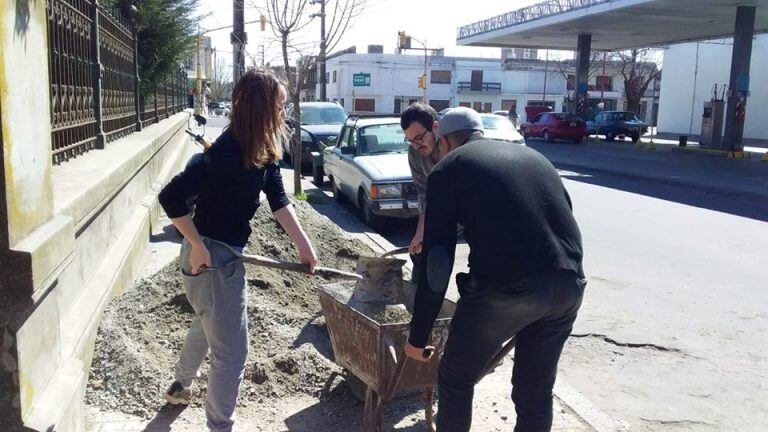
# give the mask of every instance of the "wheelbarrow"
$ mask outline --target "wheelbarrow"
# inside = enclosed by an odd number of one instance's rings
[[[429,362],[408,361],[403,351],[410,329],[409,322],[381,322],[381,313],[386,306],[380,303],[368,303],[356,301],[353,297],[354,286],[346,282],[319,286],[317,290],[332,344],[336,363],[365,385],[365,405],[363,417],[363,432],[381,432],[384,406],[395,401],[412,400],[425,400],[426,421],[430,431],[434,431],[432,405],[440,355],[447,339],[450,321],[457,304],[446,299],[432,330],[431,343],[435,348],[435,354]]]

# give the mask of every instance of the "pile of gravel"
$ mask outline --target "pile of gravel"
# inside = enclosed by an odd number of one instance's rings
[[[171,382],[173,367],[181,349],[193,312],[184,294],[176,260],[151,277],[143,279],[109,305],[100,326],[86,398],[87,403],[105,410],[116,410],[149,419],[161,404],[162,393]],[[341,371],[333,362],[332,350],[315,287],[328,282],[322,278],[247,265],[246,274],[249,287],[248,311],[250,334],[250,349],[239,403],[246,406],[253,403],[279,403],[280,398],[302,393],[318,397],[332,373]],[[305,203],[298,202],[296,211],[315,248],[322,265],[353,271],[356,257],[373,254],[363,243],[345,238],[336,226]],[[248,252],[288,260],[298,260],[296,251],[288,237],[273,218],[268,206],[262,206],[252,220],[253,232],[247,248]],[[196,382],[192,406],[203,406],[208,368],[207,360],[201,369],[201,377]]]

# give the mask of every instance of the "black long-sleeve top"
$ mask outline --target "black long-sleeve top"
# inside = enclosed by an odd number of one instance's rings
[[[414,347],[423,347],[427,344],[432,327],[442,305],[452,271],[455,255],[457,222],[464,226],[464,236],[470,248],[469,261],[470,275],[487,286],[502,288],[522,279],[553,270],[569,269],[583,275],[581,234],[573,216],[570,198],[556,170],[544,156],[530,148],[488,139],[473,139],[450,153],[436,165],[428,178],[423,255],[424,268],[419,279],[409,341]]]
[[[244,168],[239,144],[229,130],[225,130],[203,157],[191,162],[184,171],[174,177],[159,194],[159,201],[169,218],[178,218],[190,213],[190,198],[196,197],[195,205],[194,224],[201,235],[239,247],[244,247],[251,232],[250,221],[260,204],[259,199],[261,190],[265,192],[270,208],[274,212],[290,204],[285,192],[278,162],[269,164],[261,168]]]

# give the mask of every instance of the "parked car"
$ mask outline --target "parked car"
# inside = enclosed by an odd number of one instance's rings
[[[493,114],[498,115],[505,117],[508,117],[509,115],[509,111],[507,110],[496,110],[498,111],[494,111]]]
[[[525,141],[523,137],[514,127],[514,126],[506,116],[504,116],[493,114],[480,114],[484,127],[484,136],[488,138],[504,140],[518,144],[525,145]]]
[[[542,137],[546,142],[551,142],[557,139],[567,139],[576,142],[581,142],[586,135],[586,124],[581,118],[569,113],[542,112],[534,116],[531,121],[524,123],[521,128],[525,139],[532,137]]]
[[[613,141],[617,137],[629,136],[635,143],[639,141],[641,136],[646,133],[649,125],[637,118],[636,114],[632,112],[622,111],[605,111],[597,114],[593,120],[587,122],[587,134],[604,135],[607,142]]]
[[[334,145],[347,118],[347,114],[341,106],[334,102],[305,102],[300,104],[301,113],[299,126],[302,131],[302,146],[301,163],[302,167],[309,167],[312,163],[311,153],[319,150],[320,142],[325,146]],[[297,122],[294,109],[291,105],[287,110],[288,124],[292,135]],[[286,163],[291,163],[293,156],[289,140],[284,140],[283,145],[283,157]]]
[[[327,175],[332,187],[334,197],[340,202],[349,201],[359,208],[364,222],[373,228],[379,229],[386,218],[410,218],[418,216],[418,196],[412,181],[407,152],[409,145],[400,126],[399,116],[383,117],[365,117],[351,116],[343,127],[339,138],[335,144],[325,147],[313,163],[313,177],[316,184],[321,185],[323,181],[323,174]]]

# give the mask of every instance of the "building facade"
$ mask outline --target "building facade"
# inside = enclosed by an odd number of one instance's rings
[[[721,98],[723,86],[728,84],[731,60],[733,39],[672,45],[664,51],[664,85],[661,91],[660,100],[658,128],[659,132],[684,135],[700,135],[705,103],[712,99],[715,85],[719,88],[717,98]],[[768,140],[768,122],[766,122],[765,105],[768,101],[768,35],[757,35],[753,41],[749,85],[750,90],[744,122],[744,138]]]
[[[327,59],[327,99],[337,101],[349,112],[359,113],[398,114],[411,103],[422,100],[426,92],[426,101],[437,110],[455,106],[469,106],[480,112],[491,112],[499,110],[516,110],[521,121],[525,121],[525,106],[546,104],[556,111],[562,111],[568,107],[569,96],[573,93],[569,83],[569,76],[575,73],[571,64],[536,59],[529,53],[505,56],[504,60],[498,59],[459,57],[407,55],[395,54],[347,52]],[[602,101],[603,109],[623,109],[625,105],[623,80],[616,67],[610,67],[608,77],[594,76],[590,82],[590,102],[596,106]],[[651,91],[644,100],[642,118],[650,119],[653,106]],[[427,92],[418,87],[418,76],[426,73]],[[312,100],[311,93],[307,91],[305,100]]]

